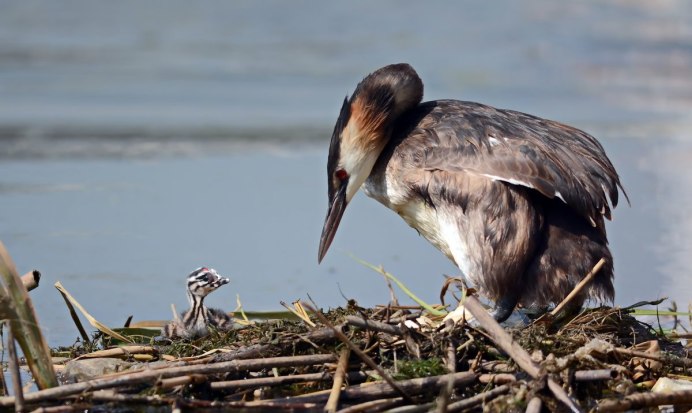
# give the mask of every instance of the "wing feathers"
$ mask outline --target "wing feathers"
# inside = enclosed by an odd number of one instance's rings
[[[448,100],[432,102],[421,105],[426,112],[416,127],[408,130],[406,140],[419,148],[410,159],[413,167],[430,171],[460,172],[484,176],[511,184],[532,188],[549,198],[558,197],[586,218],[599,223],[599,215],[611,219],[611,204],[614,208],[618,202],[618,188],[627,197],[614,168],[598,141],[587,133],[560,123],[513,111],[501,110],[475,103]]]

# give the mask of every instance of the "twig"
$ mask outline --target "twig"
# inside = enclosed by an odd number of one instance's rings
[[[180,323],[181,322],[179,314],[175,306],[175,304],[171,303],[171,309],[173,316],[173,322],[178,323]]]
[[[592,280],[606,262],[605,258],[601,258],[592,269],[574,288],[567,297],[566,297],[552,310],[550,314],[552,317],[556,317]]]
[[[156,383],[156,387],[162,389],[168,389],[180,386],[191,384],[198,384],[205,383],[208,379],[207,375],[197,374],[174,377],[167,379],[163,379]]]
[[[512,338],[489,314],[477,299],[473,296],[467,296],[462,303],[465,308],[471,313],[481,326],[485,328],[488,334],[494,343],[509,355],[517,364],[522,369],[535,379],[539,378],[541,374],[539,367],[533,362],[528,352],[515,342]],[[567,406],[572,412],[579,412],[581,411],[574,401],[572,401],[563,388],[550,378],[547,378],[548,387],[558,400]]]
[[[14,335],[15,339],[19,345],[38,388],[43,389],[57,386],[58,382],[52,362],[51,353],[37,320],[36,313],[31,298],[25,289],[22,281],[17,273],[15,265],[1,241],[0,243],[0,280],[2,284],[0,296],[9,302],[9,305],[0,306],[0,312],[13,312],[9,318],[9,325]]]
[[[348,407],[337,412],[339,413],[356,413],[374,411],[388,410],[395,406],[396,406],[403,402],[403,398],[399,397],[395,398],[392,398],[375,400],[362,403]]]
[[[422,300],[418,297],[393,275],[385,271],[383,267],[378,267],[356,257],[351,254],[351,258],[357,262],[379,273],[387,278],[391,280],[410,298],[430,313],[430,314],[438,316],[442,316],[446,315],[447,311],[441,311],[435,308]]]
[[[74,358],[74,360],[78,360],[86,358],[103,358],[123,356],[129,357],[136,354],[157,354],[157,349],[151,346],[131,345],[116,347],[108,349],[95,351],[90,353],[84,354],[78,357]]]
[[[578,382],[589,381],[596,381],[616,379],[618,376],[618,372],[613,369],[601,369],[597,370],[590,370],[574,371],[574,380]]]
[[[487,402],[499,396],[508,392],[511,388],[509,384],[503,385],[468,398],[456,402],[450,403],[447,407],[447,413],[455,412],[470,409],[476,406]]]
[[[327,318],[320,312],[305,304],[304,306],[314,314],[325,326],[332,328],[336,336],[345,344],[362,360],[371,368],[377,371],[378,374],[401,396],[409,403],[414,403],[411,399],[383,369],[358,347],[347,338],[345,334],[331,324]]]
[[[542,408],[542,403],[541,399],[537,397],[533,397],[529,402],[525,411],[525,413],[540,413]]]
[[[61,293],[62,298],[63,298],[68,309],[68,311],[84,343],[86,344],[90,343],[90,339],[79,318],[72,304],[69,300],[66,295]]]
[[[219,390],[240,389],[280,385],[314,381],[324,381],[331,380],[331,375],[326,372],[318,373],[296,374],[274,377],[266,377],[226,381],[212,382],[210,385],[212,390]],[[367,378],[365,374],[357,372],[349,373],[349,379],[359,380],[363,380]]]
[[[180,409],[177,411],[201,411],[199,409],[206,409],[216,411],[255,411],[259,412],[264,411],[315,411],[319,406],[314,403],[307,403],[284,399],[278,400],[274,399],[270,400],[265,400],[249,401],[245,402],[241,401],[223,402],[216,400],[212,401],[195,399],[175,399]]]
[[[498,384],[505,384],[514,382],[517,380],[515,374],[502,373],[497,374],[481,374],[478,378],[479,382],[483,384],[491,384],[489,383]]]
[[[444,376],[445,383],[441,385],[439,393],[435,401],[435,413],[447,413],[447,408],[450,402],[450,397],[453,391],[453,381],[452,377],[453,373],[449,373],[451,374]]]
[[[24,412],[24,399],[23,390],[19,368],[19,364],[13,332],[11,328],[8,328],[8,337],[7,341],[8,355],[9,361],[8,359],[9,369],[11,374],[12,384],[14,388],[15,400],[14,406],[15,412],[20,413]]]
[[[80,411],[87,411],[90,406],[83,404],[72,404],[70,405],[51,406],[45,407],[40,407],[31,411],[31,413],[66,413]]]
[[[348,362],[350,355],[350,349],[347,347],[342,349],[336,371],[334,376],[334,380],[330,395],[324,409],[325,412],[330,413],[335,413],[338,407],[341,390],[344,380],[347,368],[348,368]]]
[[[450,337],[447,344],[447,350],[445,360],[446,367],[449,372],[456,372],[456,366],[457,362],[456,351],[454,343],[452,338]]]
[[[240,298],[239,294],[237,294],[236,297],[237,306],[233,313],[240,312],[242,319],[243,323],[247,325],[251,325],[253,322],[249,320],[243,308]],[[241,320],[237,320],[235,321],[239,321]]]
[[[132,403],[144,405],[156,405],[167,404],[171,403],[170,399],[159,396],[148,396],[128,394],[117,393],[111,390],[97,390],[91,395],[90,400],[100,402]]]
[[[280,304],[293,314],[304,322],[309,326],[313,328],[316,327],[316,324],[310,320],[309,316],[302,306],[301,306],[299,300],[293,303],[296,308],[291,308],[285,301],[280,301]]]
[[[5,375],[0,370],[0,396],[5,396],[9,395],[9,391]],[[4,341],[4,332],[6,325],[9,332],[10,327],[7,323],[3,321],[4,322],[0,322],[0,342]],[[4,352],[0,351],[0,365],[5,364]],[[4,306],[8,304],[8,300],[0,298],[0,307]]]
[[[508,362],[495,360],[493,361],[484,362],[480,364],[480,370],[495,373],[515,373],[516,369],[512,366],[507,363]]]
[[[41,276],[40,271],[34,269],[34,270],[28,272],[20,277],[23,284],[27,291],[30,291],[38,287]]]
[[[86,310],[64,287],[60,282],[56,282],[54,286],[63,296],[67,300],[68,300],[80,311],[93,327],[97,329],[104,334],[120,341],[128,343],[133,343],[133,340],[118,333],[99,321],[88,312]]]
[[[416,394],[429,391],[430,392],[439,391],[440,387],[447,384],[448,377],[451,377],[453,387],[455,388],[467,385],[476,381],[477,375],[470,371],[445,375],[411,379],[397,382],[398,386],[407,393]],[[397,393],[388,383],[382,382],[368,383],[356,386],[350,386],[342,390],[341,397],[341,401],[348,401],[357,400],[359,401],[377,398],[389,398],[397,395]],[[309,394],[293,397],[292,399],[298,401],[314,402],[318,403],[328,398],[328,394],[324,392],[320,392],[313,394]]]
[[[214,374],[245,371],[255,371],[270,368],[292,367],[306,365],[321,364],[335,361],[335,356],[331,354],[320,354],[316,355],[239,360],[235,360],[205,365],[196,365],[140,371],[108,379],[96,379],[33,392],[25,395],[25,400],[28,404],[44,400],[59,398],[83,392],[136,384],[154,382],[160,379],[189,374]],[[15,397],[0,397],[0,407],[13,405]]]
[[[375,331],[393,335],[403,335],[400,327],[385,323],[373,320],[367,320],[363,318],[356,316],[349,315],[345,317],[345,323],[351,326],[363,329]]]
[[[658,355],[645,352],[627,349],[617,347],[612,350],[619,354],[632,357],[636,357],[649,359],[657,361],[664,363],[669,363],[679,367],[683,367],[688,368],[692,367],[692,360],[678,357],[671,355]]]
[[[386,409],[387,413],[417,413],[436,412],[435,407],[437,406],[433,401],[428,403],[421,404],[415,405],[406,405],[390,409]]]
[[[646,407],[672,404],[673,405],[687,405],[692,404],[692,390],[680,390],[667,393],[635,393],[618,400],[607,400],[599,402],[598,409],[599,412],[616,412],[640,409]]]

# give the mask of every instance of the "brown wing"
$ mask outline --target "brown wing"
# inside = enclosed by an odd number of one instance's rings
[[[563,124],[514,111],[502,110],[471,102],[443,100],[423,103],[412,116],[413,122],[400,126],[395,135],[405,139],[400,144],[407,147],[408,159],[416,169],[435,170],[476,174],[512,184],[532,188],[549,198],[557,197],[593,223],[599,222],[601,215],[611,219],[610,204],[614,207],[618,204],[618,188],[627,196],[620,183],[619,177],[599,142],[587,133]]]

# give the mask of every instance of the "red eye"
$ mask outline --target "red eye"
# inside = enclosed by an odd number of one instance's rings
[[[340,169],[335,172],[335,177],[341,181],[348,179],[348,174],[344,169]]]

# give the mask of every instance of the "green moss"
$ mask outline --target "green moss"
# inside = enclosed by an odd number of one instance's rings
[[[428,359],[398,361],[397,366],[399,371],[393,375],[395,379],[400,380],[423,377],[438,376],[447,373],[447,371],[441,359],[437,358],[426,358]]]

